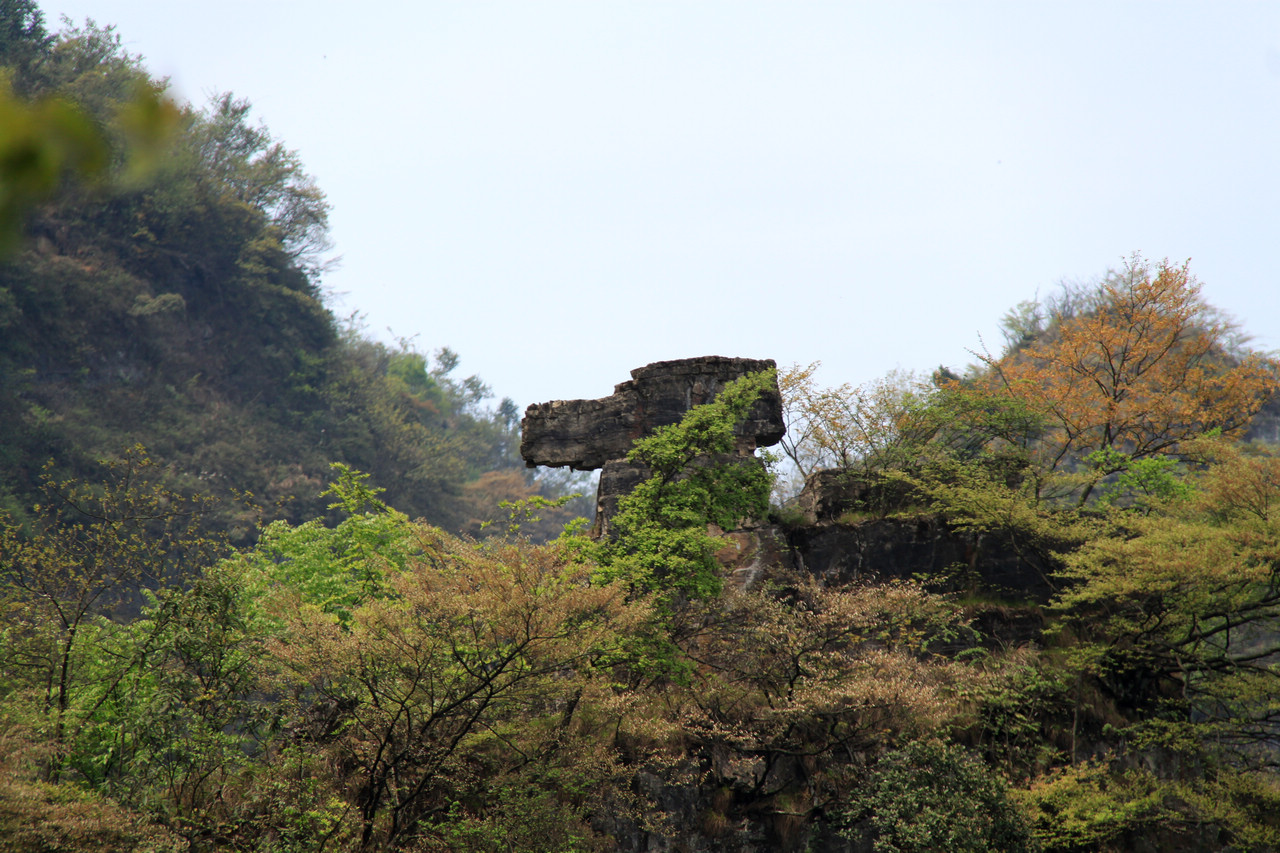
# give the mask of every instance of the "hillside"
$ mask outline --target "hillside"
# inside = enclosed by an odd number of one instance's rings
[[[518,414],[511,400],[496,402],[480,377],[459,377],[459,357],[443,346],[431,357],[406,342],[393,347],[364,338],[356,316],[340,322],[324,302],[323,269],[329,261],[328,203],[295,154],[253,119],[248,102],[223,93],[201,109],[181,104],[175,127],[140,181],[127,175],[127,146],[121,124],[138,92],[162,88],[112,29],[88,25],[50,36],[37,29],[2,43],[0,58],[18,91],[31,99],[70,98],[115,145],[105,180],[68,180],[26,216],[20,247],[0,262],[0,506],[22,515],[32,503],[43,466],[52,459],[54,475],[91,475],[100,459],[115,457],[137,443],[145,446],[180,490],[252,495],[256,513],[299,520],[325,512],[316,496],[335,461],[374,473],[403,510],[453,530],[475,532],[502,499],[526,497],[537,489],[514,452]],[[252,513],[223,511],[241,543],[252,535]]]

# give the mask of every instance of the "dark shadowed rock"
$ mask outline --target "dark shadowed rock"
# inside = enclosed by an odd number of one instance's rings
[[[1037,564],[1035,556],[1020,549],[1009,537],[993,533],[980,534],[952,529],[941,516],[921,514],[916,516],[873,518],[849,523],[829,522],[791,527],[787,534],[795,568],[813,575],[829,586],[839,586],[868,581],[879,582],[897,579],[927,579],[931,588],[947,591],[980,590],[1024,601],[1047,601],[1055,590],[1046,577],[1046,568]]]
[[[639,485],[652,476],[652,471],[644,464],[621,459],[608,461],[602,468],[597,493],[597,534],[609,536],[609,521],[617,511],[620,499],[625,495],[629,494]]]
[[[882,515],[911,506],[914,496],[909,485],[884,476],[847,469],[828,469],[816,471],[808,477],[800,494],[796,496],[795,505],[810,522],[825,522],[839,519],[845,513],[877,513]]]

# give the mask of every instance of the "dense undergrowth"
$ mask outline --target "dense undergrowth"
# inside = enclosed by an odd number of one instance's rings
[[[364,475],[340,465],[325,496],[341,522],[269,523],[253,548],[232,552],[200,535],[199,505],[164,490],[146,456],[132,454],[111,482],[93,489],[53,481],[33,536],[11,525],[0,549],[7,587],[1,685],[8,743],[10,837],[41,850],[35,828],[92,819],[103,845],[165,849],[312,849],[525,850],[641,849],[655,835],[704,849],[1075,850],[1130,850],[1143,838],[1183,849],[1273,849],[1280,840],[1275,760],[1276,523],[1268,511],[1280,482],[1280,459],[1216,440],[1199,445],[1200,467],[1178,475],[1184,488],[1163,504],[1036,504],[973,461],[960,495],[951,479],[915,487],[969,509],[957,524],[1019,526],[1021,535],[1051,543],[1063,589],[1049,601],[1022,604],[1042,611],[1046,627],[1029,643],[1002,645],[974,625],[1017,606],[986,601],[979,586],[948,595],[908,580],[832,587],[779,566],[751,590],[688,581],[716,563],[707,518],[743,505],[697,485],[662,495],[663,474],[623,503],[672,502],[660,528],[610,545],[569,534],[542,546],[521,537],[517,525],[486,541],[460,539],[390,508]],[[658,434],[656,445],[696,453],[732,435],[734,399],[750,399],[755,382],[729,386],[725,400]],[[148,601],[137,618],[113,617],[109,605],[120,590],[145,576]],[[181,553],[179,569],[158,568]]]

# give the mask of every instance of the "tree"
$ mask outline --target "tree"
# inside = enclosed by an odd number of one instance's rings
[[[0,67],[7,66],[20,74],[38,63],[46,54],[53,40],[45,28],[43,14],[35,0],[0,0]],[[22,79],[13,82],[20,91],[24,88]]]
[[[783,451],[804,478],[821,469],[861,467],[864,471],[890,464],[901,449],[918,441],[921,416],[936,390],[911,373],[893,372],[880,379],[855,387],[847,383],[831,388],[820,388],[813,379],[819,362],[804,367],[794,365],[779,376],[779,387],[783,395],[787,432],[781,444]]]
[[[1143,713],[1171,713],[1174,720],[1197,720],[1219,745],[1272,741],[1280,727],[1280,705],[1275,698],[1280,671],[1275,662],[1280,645],[1276,630],[1280,623],[1280,457],[1267,453],[1249,453],[1220,439],[1193,443],[1187,449],[1208,465],[1191,479],[1195,489],[1176,495],[1161,513],[1112,512],[1111,530],[1100,530],[1065,560],[1064,578],[1069,582],[1054,603],[1073,633],[1091,649],[1094,671],[1125,704]],[[1154,687],[1138,694],[1134,687],[1145,683]]]
[[[918,740],[881,758],[870,777],[870,784],[853,798],[857,806],[852,814],[868,819],[875,832],[874,853],[923,853],[940,850],[975,853],[991,851],[1037,851],[1026,822],[1010,798],[1006,782],[961,748],[937,741]]]
[[[165,95],[163,85],[152,82],[140,68],[139,59],[124,52],[112,28],[97,28],[91,21],[83,28],[73,28],[56,39],[45,33],[41,10],[27,0],[0,0],[0,257],[14,249],[28,210],[56,193],[70,178],[89,186],[135,184],[150,173],[162,148],[170,142],[179,120],[179,110]]]
[[[452,810],[465,795],[471,775],[487,767],[489,783],[534,761],[545,780],[589,772],[591,764],[571,749],[576,715],[595,691],[596,662],[616,655],[623,635],[648,616],[645,605],[625,602],[626,590],[619,584],[587,584],[592,567],[574,562],[562,546],[529,547],[518,543],[469,544],[422,525],[414,527],[419,553],[390,581],[394,596],[374,598],[354,609],[345,623],[279,590],[282,638],[270,646],[288,675],[284,683],[303,703],[296,716],[317,721],[297,733],[326,754],[352,796],[361,829],[361,849],[393,847],[415,837],[429,836],[458,823]],[[598,779],[576,781],[572,788],[600,786]]]
[[[108,161],[108,146],[100,133],[85,116],[65,101],[47,100],[37,103],[25,102],[6,90],[0,79],[0,253],[7,254],[16,245],[27,210],[53,193],[68,173],[94,179],[103,172]]]
[[[646,466],[651,475],[620,501],[608,534],[591,553],[602,565],[598,577],[603,580],[625,579],[638,592],[658,594],[667,601],[716,597],[722,589],[720,567],[714,556],[721,542],[708,526],[730,531],[743,520],[766,517],[773,480],[759,458],[736,456],[735,426],[744,419],[761,393],[776,382],[776,372],[769,370],[740,378],[726,385],[713,402],[692,408],[679,423],[659,428],[652,435],[637,441],[627,460]]]
[[[99,486],[79,481],[57,481],[47,472],[43,482],[44,500],[37,508],[34,529],[28,530],[7,517],[0,519],[0,596],[6,641],[1,662],[9,690],[31,694],[53,750],[47,765],[48,777],[56,779],[65,766],[75,741],[118,683],[140,662],[136,655],[113,661],[105,673],[97,667],[95,647],[111,643],[117,624],[103,618],[138,595],[141,588],[158,586],[210,564],[223,547],[219,540],[202,535],[201,521],[210,504],[207,499],[183,496],[157,485],[155,465],[141,447],[134,447],[117,460],[107,461],[108,480]]]
[[[307,174],[297,153],[272,138],[266,127],[249,124],[250,102],[226,92],[213,98],[193,130],[193,141],[214,183],[237,200],[266,215],[277,232],[278,239],[293,262],[303,268],[314,280],[324,268],[322,257],[333,245],[328,235],[329,204],[311,176]]]
[[[1001,395],[1022,401],[1046,418],[1047,430],[1036,445],[1040,469],[1052,473],[1073,467],[1099,451],[1116,451],[1129,461],[1172,452],[1183,442],[1217,429],[1229,437],[1238,436],[1278,386],[1275,364],[1259,353],[1244,352],[1233,346],[1235,329],[1202,300],[1199,285],[1186,265],[1152,264],[1134,255],[1119,273],[1109,276],[1075,314],[1057,308],[1045,329],[1001,357],[980,356],[989,373],[971,393]],[[1083,504],[1099,480],[1118,469],[1103,456],[1081,488],[1080,499]],[[1032,333],[1041,327],[1037,321],[1027,327]]]
[[[774,574],[778,589],[732,590],[715,600],[690,604],[691,620],[699,628],[679,640],[693,666],[689,684],[667,688],[665,703],[674,706],[684,735],[713,757],[723,783],[739,793],[752,810],[773,814],[779,823],[838,809],[861,780],[852,763],[893,743],[897,738],[917,736],[946,727],[963,713],[956,699],[959,686],[982,675],[977,669],[933,652],[931,646],[973,636],[958,607],[912,583],[825,588],[810,576]]]

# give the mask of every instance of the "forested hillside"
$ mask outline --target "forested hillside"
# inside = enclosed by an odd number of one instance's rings
[[[578,523],[546,542],[548,484],[529,481],[514,452],[516,409],[458,371],[457,355],[372,343],[323,304],[327,203],[295,157],[228,94],[199,109],[147,100],[159,87],[110,29],[89,25],[50,36],[29,1],[0,0],[0,60],[14,92],[0,106],[27,124],[0,126],[0,170],[35,181],[0,198],[21,224],[0,274],[0,853],[47,851],[826,851],[844,853],[951,851],[1278,851],[1280,843],[1280,458],[1259,421],[1280,386],[1280,368],[1206,301],[1189,265],[1134,258],[1095,282],[1018,306],[1004,318],[1005,345],[965,370],[823,387],[815,365],[751,373],[634,442],[626,461],[643,474],[618,500],[607,533],[593,538]],[[782,460],[751,458],[738,428],[761,398],[779,392],[788,423]],[[138,160],[136,109],[150,110],[171,133]]]
[[[181,104],[167,138],[140,173],[132,160],[127,125],[139,97],[162,89],[111,28],[87,24],[50,36],[27,3],[4,3],[6,31],[0,62],[13,89],[32,103],[70,102],[111,145],[93,181],[68,173],[53,192],[25,214],[19,247],[0,262],[0,504],[21,516],[34,501],[41,469],[51,459],[55,475],[92,475],[98,461],[143,444],[178,490],[244,494],[268,517],[309,518],[325,510],[316,497],[336,460],[373,473],[404,511],[456,531],[475,531],[500,499],[525,497],[535,490],[516,454],[518,411],[510,399],[495,403],[481,378],[460,376],[459,357],[442,346],[430,357],[406,341],[392,348],[364,337],[357,318],[336,319],[324,302],[322,273],[329,258],[328,203],[295,154],[253,119],[249,102],[224,93],[202,108]],[[253,533],[252,514],[227,508],[218,515],[242,542]],[[11,26],[25,13],[27,26]]]

